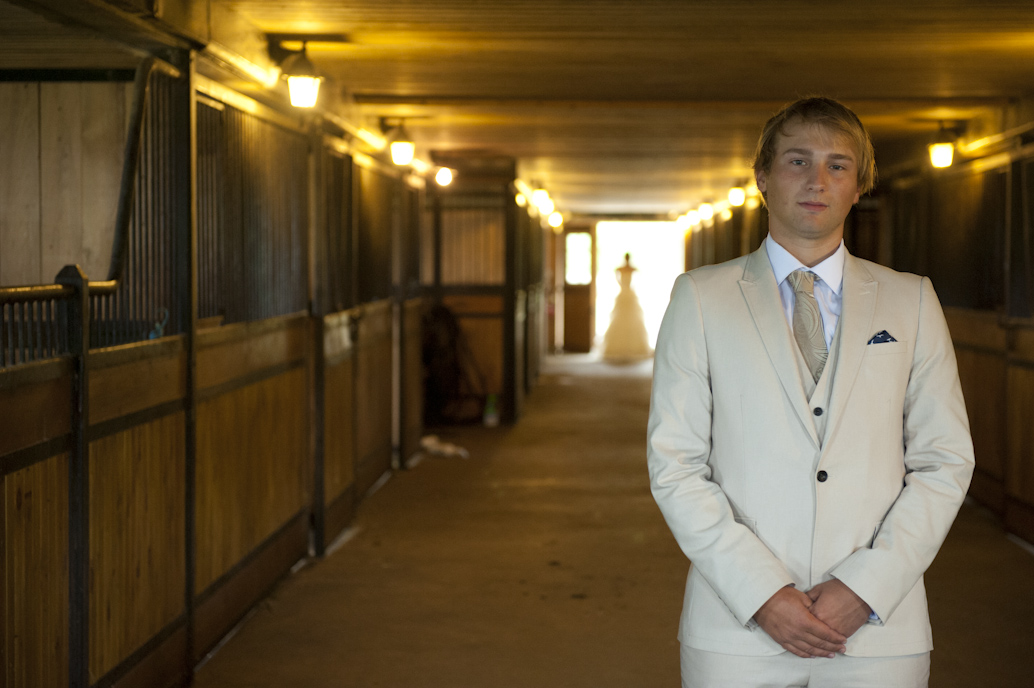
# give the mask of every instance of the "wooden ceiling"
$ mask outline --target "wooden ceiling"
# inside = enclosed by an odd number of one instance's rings
[[[266,32],[322,32],[347,34],[348,44],[310,44],[310,56],[358,105],[369,126],[384,116],[403,117],[421,152],[465,148],[487,149],[517,157],[521,178],[546,186],[562,210],[589,213],[670,213],[724,196],[728,188],[750,177],[750,160],[761,124],[784,103],[804,94],[829,94],[853,105],[886,148],[911,152],[908,141],[922,143],[938,129],[938,120],[973,120],[972,130],[995,126],[996,110],[1006,101],[1034,91],[1034,4],[1028,0],[990,3],[921,0],[860,2],[628,0],[423,0],[388,2],[381,0],[224,0],[226,4]]]
[[[345,34],[347,43],[309,43],[309,57],[329,78],[328,86],[356,106],[347,114],[374,129],[382,117],[403,118],[425,159],[437,151],[481,150],[516,157],[521,178],[547,188],[561,209],[570,213],[676,213],[725,195],[727,189],[750,178],[750,159],[760,126],[777,107],[803,94],[824,94],[842,99],[857,110],[876,138],[878,160],[886,170],[913,155],[937,132],[939,120],[966,122],[971,138],[1003,127],[1003,107],[1034,92],[1034,1],[1018,0],[978,3],[965,0],[877,0],[858,2],[719,0],[211,0],[266,33]]]

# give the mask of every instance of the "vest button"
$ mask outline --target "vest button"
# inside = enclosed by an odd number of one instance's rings
[[[820,482],[824,482],[827,480],[828,476],[827,472],[823,470],[820,470],[817,474],[817,480]]]
[[[823,413],[823,409],[821,408],[815,408],[812,413],[816,416],[821,416]]]

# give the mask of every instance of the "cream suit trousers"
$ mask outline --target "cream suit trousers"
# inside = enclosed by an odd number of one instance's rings
[[[735,656],[695,649],[683,644],[681,648],[682,688],[927,688],[929,679],[930,653],[885,657],[852,657],[839,654],[832,659],[805,659],[787,652],[771,656]]]

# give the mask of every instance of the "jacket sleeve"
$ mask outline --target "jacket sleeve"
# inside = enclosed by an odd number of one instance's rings
[[[930,281],[923,277],[920,286],[919,318],[912,364],[904,402],[903,429],[905,476],[903,488],[887,514],[872,547],[857,550],[830,572],[868,603],[883,622],[887,621],[932,562],[945,538],[966,495],[974,467],[973,450],[953,345],[942,310]]]
[[[719,484],[714,482],[708,461],[711,450],[712,400],[708,352],[699,293],[690,273],[678,277],[658,335],[648,429],[648,461],[652,492],[677,542],[695,568],[715,590],[741,624],[753,629],[753,614],[780,588],[794,581],[784,566],[748,527],[736,522],[731,505]]]

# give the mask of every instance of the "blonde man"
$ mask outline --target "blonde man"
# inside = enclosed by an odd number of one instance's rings
[[[843,246],[844,221],[852,206],[874,185],[876,171],[869,136],[855,114],[835,100],[813,97],[789,105],[765,124],[756,156],[754,175],[769,211],[769,237],[752,255],[685,273],[676,282],[658,339],[648,436],[649,467],[653,494],[680,546],[691,561],[680,625],[683,687],[810,686],[814,688],[915,688],[927,685],[932,640],[922,577],[943,541],[967,491],[973,467],[973,452],[952,344],[937,297],[928,279],[897,272],[851,256]]]

